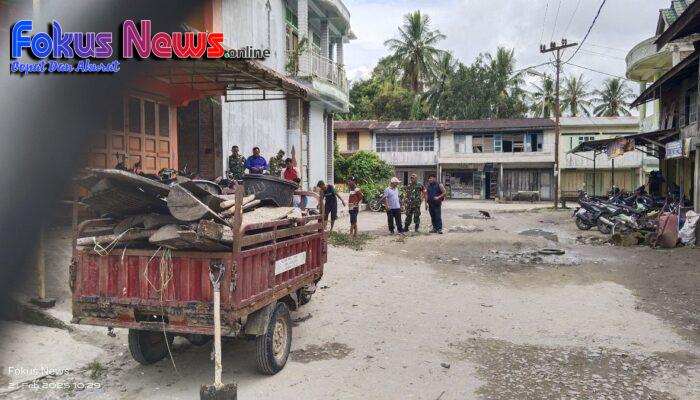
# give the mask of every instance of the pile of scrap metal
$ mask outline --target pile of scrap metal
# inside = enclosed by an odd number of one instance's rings
[[[190,179],[182,177],[167,183],[127,171],[112,169],[88,169],[82,176],[76,179],[77,184],[87,190],[88,194],[82,197],[81,203],[101,216],[100,229],[85,230],[77,240],[77,246],[93,246],[96,250],[127,246],[131,248],[167,248],[181,250],[230,251],[234,237],[232,228],[239,225],[235,223],[236,197],[235,190],[211,181]],[[244,178],[241,196],[240,227],[288,218],[290,224],[307,215],[307,211],[294,207],[293,196],[297,187],[295,183],[267,176],[252,176]]]

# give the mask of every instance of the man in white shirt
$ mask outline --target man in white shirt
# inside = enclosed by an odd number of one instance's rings
[[[400,195],[398,187],[399,179],[393,176],[390,181],[390,186],[385,189],[384,194],[384,205],[387,213],[389,232],[393,235],[396,227],[398,233],[403,235],[404,230],[401,220],[401,210]]]

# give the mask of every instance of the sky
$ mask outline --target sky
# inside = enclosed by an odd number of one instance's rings
[[[345,47],[345,64],[350,80],[367,77],[378,60],[388,53],[383,41],[396,36],[405,14],[417,10],[430,16],[432,28],[448,36],[439,46],[452,52],[462,63],[472,63],[479,53],[494,52],[500,46],[515,48],[518,69],[548,61],[550,56],[539,53],[539,44],[567,38],[569,42],[579,42],[584,36],[601,4],[601,0],[449,0],[431,1],[409,0],[344,0],[351,14],[351,27],[357,38]],[[628,51],[639,42],[654,35],[660,9],[669,7],[672,0],[608,0],[584,45],[571,63],[619,76],[625,77],[626,65],[624,59]],[[591,89],[599,86],[608,76],[570,66],[563,69],[564,74],[583,74],[591,83]],[[553,66],[538,67],[539,72],[553,72]],[[638,92],[638,83],[629,82],[632,89]],[[573,49],[565,52],[564,59],[573,53]]]

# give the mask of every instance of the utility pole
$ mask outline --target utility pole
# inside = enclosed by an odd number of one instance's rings
[[[560,95],[560,80],[561,58],[562,50],[577,45],[577,43],[567,43],[567,39],[562,39],[560,46],[553,42],[550,43],[549,48],[543,44],[540,45],[540,52],[542,53],[555,52],[555,67],[556,71],[555,86],[555,108],[554,112],[555,116],[555,146],[554,153],[555,157],[554,168],[554,179],[553,183],[554,189],[554,208],[557,209],[559,201],[559,181],[560,177],[559,158],[560,117],[560,103],[559,99]]]

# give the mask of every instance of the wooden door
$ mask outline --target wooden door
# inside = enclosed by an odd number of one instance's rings
[[[164,168],[177,168],[177,140],[174,107],[170,106],[162,99],[133,95],[129,95],[116,104],[111,112],[108,120],[103,129],[94,139],[88,151],[87,166],[101,168],[114,168],[121,159],[126,155],[125,166],[132,169],[137,163],[141,164],[142,171],[146,173],[156,173]]]

